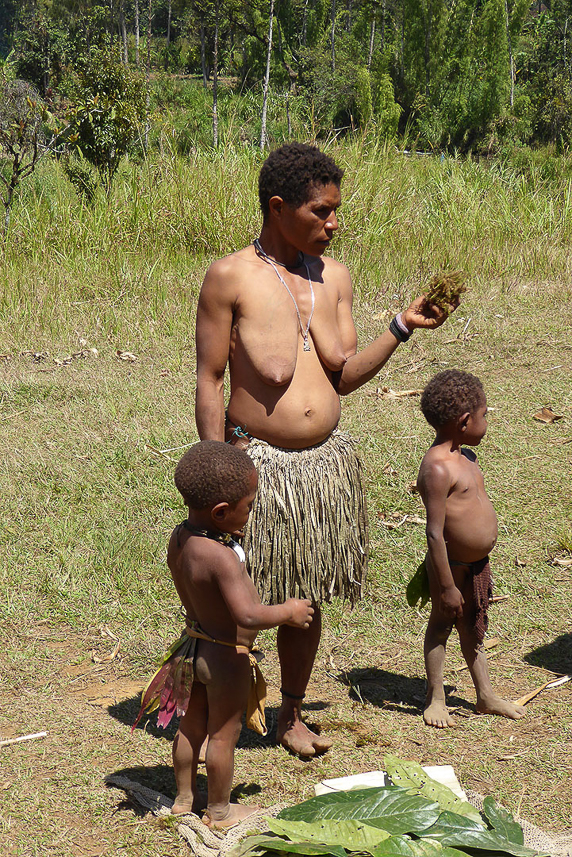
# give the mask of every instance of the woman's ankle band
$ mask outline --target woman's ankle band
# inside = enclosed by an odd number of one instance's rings
[[[298,699],[302,700],[305,698],[305,694],[293,694],[287,691],[282,688],[280,688],[280,693],[284,696],[290,699],[298,700]]]

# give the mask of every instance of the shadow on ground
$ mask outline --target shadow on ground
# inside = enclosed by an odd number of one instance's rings
[[[237,746],[238,749],[253,749],[273,747],[276,743],[276,723],[279,710],[277,706],[266,706],[265,713],[268,733],[265,737],[246,728],[244,721]],[[135,696],[116,703],[107,708],[110,715],[115,719],[129,727],[134,724],[140,705],[140,696]],[[159,728],[156,723],[156,713],[142,717],[135,730],[144,730],[154,738],[171,741],[173,740],[178,729],[179,719],[175,716],[166,729]],[[315,702],[304,706],[304,712],[320,711],[328,708],[328,703],[322,702]],[[320,729],[319,725],[314,723],[305,716],[305,721],[310,728],[319,733]]]
[[[538,666],[556,673],[568,673],[572,672],[572,634],[562,634],[550,643],[546,644],[535,649],[524,656],[524,660],[531,665]]]
[[[176,783],[173,768],[169,765],[156,765],[147,767],[141,766],[124,768],[111,772],[110,776],[122,777],[159,793],[173,800],[176,795]],[[243,798],[258,794],[263,790],[258,783],[239,783],[234,785],[231,794],[231,800],[235,802]],[[124,809],[128,808],[140,816],[145,816],[148,811],[127,798],[120,803],[120,808]],[[197,776],[197,784],[199,791],[207,793],[207,779],[205,773],[199,772]],[[112,788],[118,788],[112,782],[107,785]]]
[[[422,713],[426,694],[426,683],[425,678],[408,676],[376,668],[368,668],[360,669],[356,668],[339,674],[336,679],[348,688],[349,695],[351,699],[362,702],[367,702],[377,707],[417,717]],[[472,711],[474,707],[465,700],[451,695],[456,690],[455,686],[447,685],[445,689],[447,694],[447,704]]]

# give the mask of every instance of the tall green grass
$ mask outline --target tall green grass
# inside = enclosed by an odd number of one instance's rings
[[[80,201],[55,161],[45,161],[23,186],[1,254],[0,333],[4,341],[20,348],[30,335],[66,337],[78,328],[96,330],[99,336],[138,336],[137,330],[161,329],[167,335],[179,335],[177,319],[192,307],[207,263],[250,242],[260,227],[255,185],[262,156],[255,149],[225,146],[216,151],[197,149],[182,157],[170,146],[142,163],[124,162],[108,200],[102,193],[91,208]],[[536,168],[524,172],[516,165],[401,155],[390,145],[362,138],[343,144],[332,142],[326,148],[345,167],[341,228],[332,252],[351,267],[358,295],[371,299],[384,294],[411,295],[440,266],[464,268],[473,287],[511,289],[515,280],[533,290],[540,284],[558,281],[569,288],[572,181],[570,170],[546,177]]]

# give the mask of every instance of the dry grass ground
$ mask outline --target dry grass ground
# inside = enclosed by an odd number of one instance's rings
[[[71,277],[72,298],[55,286],[79,260],[63,251],[60,261],[49,249],[45,297],[36,305],[15,301],[15,255],[4,260],[2,329],[6,332],[0,365],[0,479],[3,502],[0,627],[1,738],[48,730],[47,739],[0,748],[0,845],[10,855],[167,857],[188,853],[173,828],[141,815],[103,780],[110,773],[123,773],[169,795],[175,790],[170,761],[172,730],[164,734],[150,726],[129,735],[138,693],[157,657],[180,629],[178,603],[164,564],[167,535],[184,513],[171,481],[180,446],[196,439],[193,417],[193,313],[204,262],[193,256],[185,268],[179,255],[164,271],[167,285],[159,295],[150,263],[142,262],[153,297],[145,304],[145,284],[125,262],[122,291],[105,290],[101,256],[92,281],[84,269],[85,306]],[[324,636],[307,702],[307,717],[336,740],[327,756],[309,763],[292,758],[268,740],[243,731],[236,756],[235,797],[265,805],[307,798],[318,779],[380,768],[385,751],[428,764],[453,764],[463,786],[495,797],[531,821],[556,831],[569,827],[572,814],[572,683],[543,693],[529,704],[527,717],[518,723],[474,714],[474,694],[455,639],[451,642],[446,675],[450,703],[459,706],[454,729],[439,731],[423,726],[420,709],[424,692],[422,644],[426,615],[407,608],[403,587],[423,555],[424,527],[403,518],[424,515],[419,497],[409,489],[432,434],[419,413],[417,397],[390,399],[380,389],[419,389],[435,371],[452,366],[468,369],[483,378],[491,409],[488,434],[477,452],[501,527],[493,565],[497,592],[510,597],[492,608],[490,633],[500,640],[489,656],[494,686],[515,699],[553,674],[572,671],[571,566],[554,562],[572,557],[570,470],[572,447],[572,347],[569,342],[571,293],[562,234],[515,236],[505,269],[494,272],[490,256],[503,254],[495,244],[487,257],[471,258],[470,247],[453,229],[448,238],[468,260],[470,290],[457,314],[435,335],[418,334],[401,347],[380,376],[344,402],[342,424],[358,438],[364,459],[372,533],[371,573],[365,598],[353,612],[338,602],[327,607]],[[380,244],[355,307],[360,342],[371,339],[430,269],[430,239],[427,249],[414,245],[398,263]],[[279,687],[273,631],[259,635],[269,687],[269,722],[274,725]],[[335,252],[360,271],[368,262],[352,255],[359,227],[351,221]],[[429,210],[436,197],[427,190],[426,211],[420,215],[440,249],[445,244]],[[564,417],[551,426],[535,421],[532,416],[545,404]],[[37,275],[41,254],[22,253],[19,276],[26,278],[26,259]],[[403,197],[401,204],[416,236],[423,233]],[[409,182],[430,187],[426,173],[409,175]],[[452,164],[450,183],[461,183],[463,169]],[[357,205],[367,193],[352,185],[351,195]],[[116,350],[134,352],[136,362],[119,359]],[[410,261],[409,280],[396,270]],[[54,363],[84,349],[88,355]]]

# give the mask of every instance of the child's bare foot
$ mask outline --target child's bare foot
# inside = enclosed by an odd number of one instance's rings
[[[182,815],[192,813],[199,815],[201,813],[206,809],[207,803],[207,796],[199,792],[196,797],[191,796],[187,797],[181,796],[178,795],[172,807],[171,812],[174,815]]]
[[[303,758],[311,758],[317,755],[324,754],[332,746],[333,742],[331,739],[319,735],[313,732],[299,719],[288,719],[282,722],[279,717],[277,728],[277,742],[290,752]]]
[[[479,713],[500,715],[512,719],[519,719],[525,716],[526,712],[523,706],[516,705],[510,701],[504,700],[493,694],[482,698],[476,703],[476,709]]]
[[[434,700],[428,704],[423,713],[423,717],[426,724],[438,728],[444,728],[453,726],[454,722],[448,711],[447,707],[444,701],[438,700]]]
[[[208,744],[208,737],[206,737],[203,742],[199,751],[198,764],[205,764],[206,760],[206,756]]]
[[[218,811],[212,809],[205,812],[202,819],[203,823],[209,828],[225,830],[234,826],[255,813],[261,810],[261,806],[236,804],[230,803],[226,810]]]

